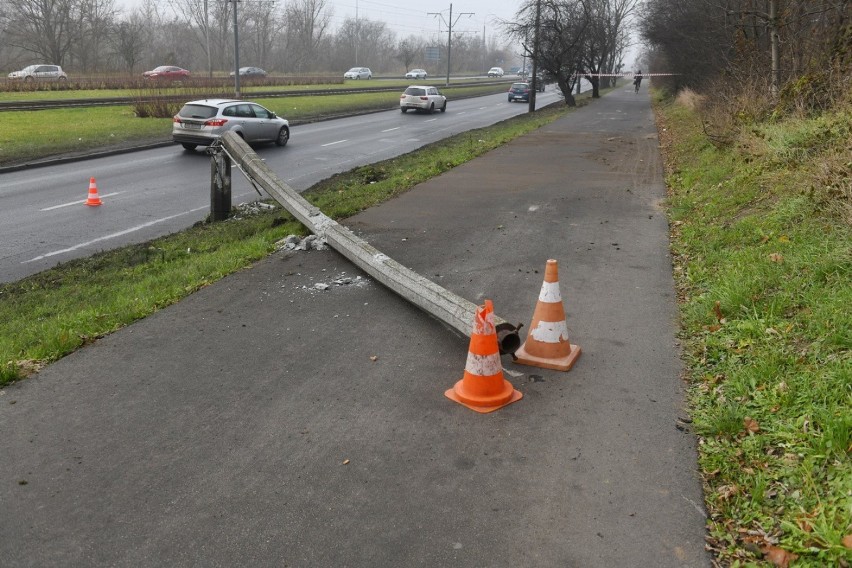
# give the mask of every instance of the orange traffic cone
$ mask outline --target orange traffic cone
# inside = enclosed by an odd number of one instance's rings
[[[581,353],[581,348],[569,342],[567,325],[558,282],[558,266],[556,260],[551,259],[547,261],[544,280],[525,344],[515,352],[516,363],[563,371],[569,371]]]
[[[102,202],[99,197],[96,184],[95,178],[91,176],[89,185],[88,196],[87,201],[84,203],[88,206],[100,206]]]
[[[477,412],[488,413],[521,399],[523,394],[514,389],[510,382],[504,379],[500,358],[497,337],[494,323],[493,306],[491,300],[486,300],[485,304],[477,309],[463,378],[444,394],[449,398]]]

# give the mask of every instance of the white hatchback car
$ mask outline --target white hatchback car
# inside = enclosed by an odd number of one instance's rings
[[[409,71],[405,74],[405,78],[421,79],[425,79],[428,74],[424,69],[413,69]]]
[[[9,73],[8,78],[11,80],[23,80],[28,82],[37,81],[63,81],[67,80],[67,75],[59,65],[31,65],[19,71]]]
[[[437,88],[432,86],[409,86],[400,97],[400,108],[402,113],[406,113],[409,110],[418,110],[427,112],[431,114],[436,110],[446,113],[447,103],[447,98],[439,92]]]
[[[353,67],[344,74],[344,79],[368,79],[368,80],[372,78],[372,73],[370,69],[365,67]]]
[[[503,77],[504,74],[504,70],[500,67],[492,67],[487,73],[488,78],[489,77]]]
[[[234,131],[247,142],[274,142],[279,146],[285,146],[290,138],[289,121],[279,117],[273,112],[258,104],[249,101],[222,99],[206,99],[187,102],[173,118],[172,140],[188,150],[193,150],[197,145],[208,146],[228,131]]]

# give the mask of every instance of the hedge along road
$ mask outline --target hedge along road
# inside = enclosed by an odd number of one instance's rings
[[[14,281],[70,259],[87,256],[98,251],[141,242],[183,229],[206,217],[209,210],[210,161],[203,152],[185,152],[177,145],[126,154],[0,174],[0,196],[5,201],[0,218],[0,282]],[[258,147],[258,153],[284,180],[300,191],[335,173],[402,154],[452,135],[495,123],[526,111],[526,105],[508,103],[504,94],[450,101],[447,112],[430,115],[402,113],[396,110],[293,127],[289,145],[282,149],[272,145]],[[259,195],[238,173],[234,176],[233,199],[234,204],[256,199]],[[84,207],[90,178],[94,176],[103,205],[99,207]],[[557,96],[552,90],[538,95],[539,106],[557,102]]]
[[[35,101],[31,96],[28,100],[0,100],[0,111],[37,110],[69,108],[87,108],[128,105],[139,102],[180,102],[188,99],[211,98],[229,98],[229,94],[202,94],[201,88],[195,86],[196,94],[150,95],[141,94],[137,96],[69,98],[48,100],[49,93],[40,93]],[[305,86],[274,90],[264,90],[248,86],[242,92],[242,97],[255,99],[312,96],[330,96],[351,93],[388,92],[398,92],[411,82],[401,81],[397,78],[390,80],[396,84],[381,86],[367,87],[347,85],[334,88],[315,89]],[[488,80],[484,81],[451,83],[451,88],[479,87],[492,85],[509,84],[508,80],[497,81]],[[433,78],[424,82],[428,84],[437,84]]]

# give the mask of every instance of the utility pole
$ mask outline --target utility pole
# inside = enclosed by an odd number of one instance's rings
[[[452,11],[452,2],[449,8],[449,20],[444,20],[442,13],[426,13],[429,15],[437,16],[448,28],[448,38],[447,61],[447,67],[446,86],[449,86],[450,82],[451,45],[452,29],[455,24],[462,16],[466,15],[470,17],[474,15],[474,13],[458,13],[454,22]]]
[[[212,78],[212,63],[210,50],[209,29],[209,21],[208,0],[204,0],[204,26],[207,60],[208,74],[208,78]]]
[[[532,70],[532,88],[530,91],[530,96],[528,102],[528,112],[531,113],[535,112],[537,87],[537,63],[540,41],[540,22],[541,0],[537,0],[536,5],[536,9],[533,51],[531,58]]]
[[[358,13],[358,0],[356,0],[355,25],[356,30],[355,31],[355,44],[354,48],[355,54],[355,65],[358,66],[358,49],[360,37],[360,31]]]
[[[240,88],[239,59],[239,41],[238,28],[237,5],[241,0],[232,0],[234,5],[233,10],[234,42],[234,53],[235,75],[235,98],[237,99],[241,98]]]

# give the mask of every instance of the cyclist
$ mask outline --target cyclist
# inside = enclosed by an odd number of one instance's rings
[[[642,73],[641,68],[635,75],[633,84],[634,82],[635,92],[637,93],[639,92],[640,86],[642,79]]]

